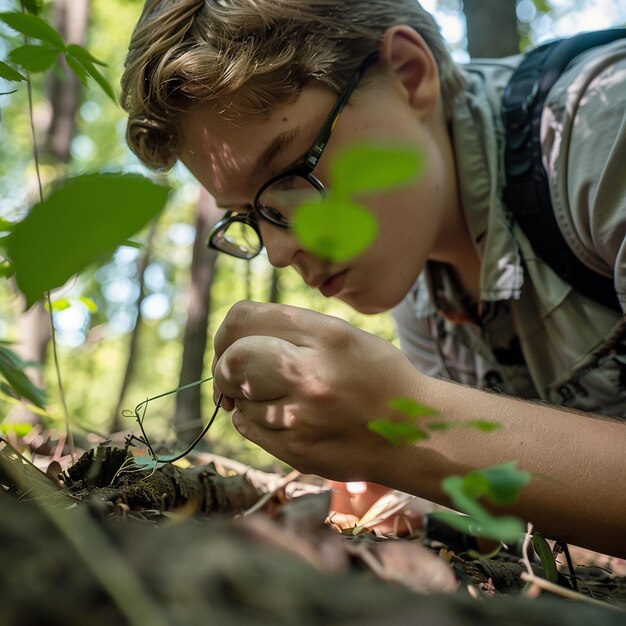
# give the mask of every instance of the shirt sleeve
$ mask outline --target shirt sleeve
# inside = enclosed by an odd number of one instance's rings
[[[594,49],[578,58],[557,82],[549,95],[542,121],[542,135],[545,164],[551,186],[551,192],[556,218],[568,243],[581,261],[597,272],[614,278],[614,285],[623,310],[626,309],[626,41],[621,40],[612,44]]]

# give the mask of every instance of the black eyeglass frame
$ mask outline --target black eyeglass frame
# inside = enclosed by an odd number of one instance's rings
[[[323,198],[326,193],[324,185],[312,173],[318,163],[329,140],[333,130],[345,106],[365,71],[379,59],[379,51],[374,51],[365,58],[350,78],[338,97],[336,102],[315,139],[313,144],[299,164],[284,171],[268,180],[259,190],[255,197],[253,205],[254,213],[238,213],[228,210],[225,215],[213,228],[209,234],[207,242],[208,247],[227,254],[248,260],[252,259],[260,253],[264,246],[256,215],[274,225],[283,228],[289,228],[289,222],[282,216],[275,218],[276,210],[260,204],[259,200],[266,189],[284,179],[296,176],[304,179],[319,191]],[[213,242],[232,224],[237,222],[243,223],[253,228],[259,238],[261,245],[258,252],[251,256],[245,256],[227,252]],[[266,212],[269,208],[274,214]]]

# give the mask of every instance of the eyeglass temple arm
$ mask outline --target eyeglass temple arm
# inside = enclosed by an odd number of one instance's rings
[[[379,57],[379,52],[375,51],[368,55],[354,73],[346,85],[327,118],[311,149],[307,154],[305,158],[305,163],[313,170],[338,120],[343,109],[349,98],[366,69],[367,69],[377,61]]]

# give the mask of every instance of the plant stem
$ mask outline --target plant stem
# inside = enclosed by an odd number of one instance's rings
[[[607,609],[612,609],[618,611],[624,611],[624,609],[617,605],[595,599],[553,583],[547,580],[534,575],[531,575],[526,572],[522,572],[520,576],[523,581],[533,584],[544,590],[568,599],[580,601],[584,603]]]
[[[29,114],[30,126],[32,137],[33,153],[36,171],[36,175],[38,186],[39,198],[40,202],[43,202],[43,192],[39,161],[39,155],[36,137],[36,133],[34,123],[34,113],[32,89],[32,82],[29,74],[27,74],[27,88],[29,108]]]
[[[53,358],[57,380],[66,428],[67,439],[71,457],[73,464],[76,460],[76,455],[73,436],[70,425],[69,412],[68,412],[61,372],[58,355],[56,336],[56,332],[54,326],[53,313],[50,292],[47,290],[46,295],[50,317],[51,333],[51,340],[53,351]]]
[[[48,291],[46,295],[48,307],[51,331],[51,339],[53,350],[53,358],[66,429],[67,439],[70,451],[72,462],[75,462],[76,458],[73,436],[70,426],[69,413],[67,407],[58,356],[55,327],[54,328],[53,312],[50,292]],[[36,132],[34,122],[34,113],[32,87],[31,77],[27,73],[27,87],[29,110],[29,118],[32,137],[33,153],[40,202],[43,202],[43,188],[40,168],[38,147],[36,137]]]

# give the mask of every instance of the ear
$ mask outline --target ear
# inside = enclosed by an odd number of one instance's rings
[[[384,34],[380,47],[380,57],[398,81],[406,96],[409,103],[418,113],[420,119],[425,119],[434,111],[441,97],[439,72],[437,63],[430,49],[422,37],[411,27],[403,25],[398,25],[389,28]]]

